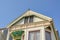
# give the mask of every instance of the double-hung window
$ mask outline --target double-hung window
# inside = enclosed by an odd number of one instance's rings
[[[40,40],[40,31],[33,31],[28,33],[30,34],[28,35],[28,37],[29,35],[28,40]]]

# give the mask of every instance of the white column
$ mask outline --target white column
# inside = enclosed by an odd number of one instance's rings
[[[28,32],[30,31],[27,31],[26,35],[27,33],[26,37],[27,39],[25,40],[28,40]]]
[[[24,40],[26,40],[26,30],[24,30],[24,35],[25,33],[24,37]]]
[[[27,36],[26,38],[27,32],[25,28],[24,33],[25,33],[24,40],[26,40]]]
[[[9,40],[9,28],[8,30],[7,39],[5,40]]]
[[[28,32],[26,28],[25,30],[25,35],[24,40],[28,40]]]
[[[40,40],[45,40],[45,29],[43,27],[40,32]]]

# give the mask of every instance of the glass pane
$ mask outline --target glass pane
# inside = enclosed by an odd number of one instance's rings
[[[33,32],[29,32],[29,40],[40,40],[40,31],[35,31]]]
[[[45,34],[46,36],[46,40],[51,40],[51,36],[50,32],[47,32],[46,30]]]
[[[29,35],[29,40],[33,40],[34,38],[34,32],[30,32]]]
[[[30,16],[29,22],[33,22],[33,16]]]
[[[28,23],[28,17],[25,17],[24,22],[24,23]]]
[[[35,33],[37,34],[35,34],[36,36],[35,40],[40,40],[40,32],[39,31]]]

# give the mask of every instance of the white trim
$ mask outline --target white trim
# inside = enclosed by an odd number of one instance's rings
[[[45,30],[44,27],[41,31],[41,40],[45,40]]]
[[[24,13],[26,14],[24,14],[15,20],[7,26],[7,28],[12,26],[10,25],[12,25],[22,18],[26,16],[34,15],[46,20],[51,21],[52,21],[52,18],[46,16],[33,11],[29,10],[26,12]]]
[[[9,28],[8,30],[7,39],[5,40],[9,40]]]
[[[28,35],[29,31],[41,30],[40,31],[40,40],[45,40],[45,34],[44,27],[36,27],[38,28],[34,28],[26,29],[25,38],[25,40],[28,40]]]

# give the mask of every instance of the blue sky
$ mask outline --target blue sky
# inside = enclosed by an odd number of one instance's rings
[[[53,18],[55,27],[60,33],[60,0],[0,0],[0,28],[6,27],[7,25],[19,16],[27,10],[30,9],[37,12],[42,14]]]

